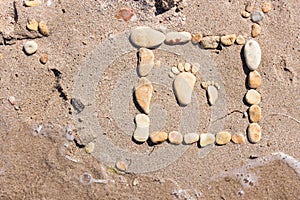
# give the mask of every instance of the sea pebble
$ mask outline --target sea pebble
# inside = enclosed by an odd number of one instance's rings
[[[165,43],[169,45],[173,45],[182,44],[186,43],[190,41],[192,37],[190,33],[188,32],[170,32],[166,34],[166,36]]]
[[[149,48],[153,48],[157,47],[163,43],[165,39],[165,35],[163,33],[146,26],[140,26],[142,27],[138,27],[131,31],[130,38],[130,40],[134,46],[141,47]]]
[[[264,13],[261,11],[255,11],[251,13],[251,21],[255,23],[257,23],[263,20],[264,16]]]
[[[201,45],[202,45],[204,49],[215,49],[219,46],[220,38],[219,36],[205,36],[207,37],[203,37],[201,41]]]
[[[197,44],[200,43],[203,37],[201,33],[197,33],[199,34],[194,34],[192,35],[192,39],[191,40],[193,44]]]
[[[201,87],[206,90],[207,90],[208,86],[207,82],[201,82]]]
[[[210,133],[203,133],[205,134],[201,134],[200,137],[200,146],[202,147],[206,147],[204,146],[210,145],[215,143],[215,135]]]
[[[38,31],[38,23],[35,19],[31,19],[30,21],[29,19],[26,25],[27,29],[31,31]]]
[[[218,98],[218,89],[213,85],[209,85],[207,89],[207,93],[208,99],[210,105],[214,105],[216,101]]]
[[[184,67],[183,63],[178,63],[177,67],[180,72],[183,72],[184,71]]]
[[[255,71],[251,71],[248,75],[247,82],[248,82],[248,86],[253,89],[256,89],[260,87],[261,86],[262,78],[258,71],[254,70]]]
[[[260,64],[261,60],[261,51],[260,46],[256,41],[252,39],[252,40],[247,41],[244,47],[244,55],[245,59],[248,69],[252,71],[252,70],[256,70]]]
[[[162,132],[158,131],[159,132],[154,132],[150,134],[150,140],[155,144],[161,143],[167,140],[168,138],[168,134],[166,132]]]
[[[117,161],[115,165],[116,168],[120,171],[125,172],[127,170],[127,166],[125,162],[123,161]]]
[[[184,143],[187,144],[192,144],[198,142],[200,138],[199,134],[195,133],[188,133],[184,135]]]
[[[115,16],[116,19],[121,19],[125,21],[128,21],[133,17],[135,13],[134,13],[133,9],[126,7],[125,8],[121,8]]]
[[[266,2],[264,3],[263,3],[262,7],[262,11],[265,13],[267,13],[272,10],[272,4],[270,2]]]
[[[235,42],[236,38],[236,35],[234,34],[229,34],[231,35],[226,35],[221,37],[221,43],[226,46],[230,46],[231,45]]]
[[[253,105],[258,105],[261,101],[261,94],[255,90],[253,89],[249,89],[251,90],[248,90],[245,96],[245,99],[248,104]]]
[[[230,142],[231,138],[231,134],[230,133],[225,131],[220,131],[222,132],[218,132],[216,135],[216,143],[219,145],[224,145]]]
[[[199,63],[192,63],[191,70],[192,73],[195,74],[199,71],[200,66]]]
[[[10,96],[8,99],[8,100],[11,105],[15,105],[16,104],[16,100],[14,96]]]
[[[170,78],[174,78],[175,76],[175,75],[171,70],[168,75],[169,75]]]
[[[135,118],[136,128],[133,135],[134,140],[138,142],[144,142],[148,139],[149,135],[149,132],[150,120],[148,116],[144,114],[137,114]]]
[[[40,0],[25,0],[24,3],[25,6],[29,7],[33,7],[38,5],[42,3],[41,2]]]
[[[38,25],[38,29],[41,34],[45,36],[49,36],[49,32],[46,22],[42,21],[40,21]]]
[[[239,45],[244,45],[246,42],[245,38],[241,35],[238,35],[235,42]]]
[[[245,18],[249,18],[251,15],[252,14],[244,10],[241,11],[241,16]]]
[[[254,2],[251,0],[252,1],[248,1],[245,6],[245,11],[249,12],[250,13],[253,11],[254,7]]]
[[[88,143],[85,147],[85,151],[90,154],[91,153],[93,152],[95,147],[95,143],[92,142]]]
[[[184,71],[189,72],[191,69],[191,64],[189,63],[185,63],[184,66]]]
[[[251,27],[251,36],[254,38],[258,36],[261,32],[261,26],[257,24],[253,24]]]
[[[183,138],[182,134],[177,131],[173,131],[169,133],[168,138],[169,142],[173,144],[177,144],[177,145],[182,143],[183,139]]]
[[[37,51],[38,47],[37,43],[34,41],[29,41],[25,43],[23,49],[24,47],[24,50],[27,55],[31,55],[35,53]]]
[[[147,76],[149,74],[152,69],[154,65],[154,55],[152,51],[148,49],[144,48],[140,48],[138,53],[139,57],[139,60],[137,69],[139,76]]]
[[[261,108],[257,105],[252,105],[249,109],[249,119],[250,121],[255,123],[259,122],[262,116],[261,112]]]
[[[196,80],[196,77],[191,73],[187,72],[183,72],[178,75],[177,75],[175,79],[174,78],[173,87],[174,93],[179,104],[183,106],[185,106],[189,104],[191,102],[192,94]]]
[[[151,83],[147,78],[143,77],[141,78],[140,78],[138,83],[136,87],[135,88],[135,96],[136,100],[140,107],[144,112],[144,113],[149,114],[150,110],[150,104],[152,96],[153,91],[153,87]]]
[[[245,143],[245,135],[241,133],[236,133],[238,134],[233,134],[231,137],[231,141],[236,144],[241,144]]]
[[[247,130],[247,134],[249,142],[254,143],[256,143],[260,141],[261,139],[261,126],[260,128],[259,124],[255,123],[251,123],[248,127]]]
[[[171,70],[173,74],[178,75],[180,72],[177,67],[172,67]]]
[[[43,64],[46,64],[48,61],[48,55],[47,54],[43,54],[40,58],[40,62]]]

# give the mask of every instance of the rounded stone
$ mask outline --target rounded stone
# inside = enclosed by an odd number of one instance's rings
[[[144,114],[137,114],[135,118],[136,128],[133,134],[133,137],[135,141],[140,142],[145,142],[148,138],[149,136],[149,132],[150,120],[148,116]]]
[[[34,19],[30,20],[29,20],[26,25],[27,29],[31,31],[37,31],[38,29],[38,22]]]
[[[184,71],[184,67],[183,63],[178,63],[177,67],[180,72],[183,72]]]
[[[199,63],[192,63],[191,70],[192,73],[195,74],[199,71],[200,66]]]
[[[251,27],[251,36],[254,38],[258,36],[261,32],[261,26],[257,24],[253,24]]]
[[[188,32],[170,32],[166,34],[166,36],[165,43],[169,45],[173,45],[182,44],[186,43],[190,41],[192,37],[190,33]]]
[[[192,39],[191,40],[193,44],[197,44],[200,43],[203,37],[201,33],[197,33],[199,34],[194,34],[192,35]]]
[[[131,31],[130,38],[130,40],[133,45],[138,47],[153,48],[157,47],[163,43],[165,39],[165,35],[163,33],[146,26],[140,26],[142,27],[138,27]]]
[[[245,18],[249,18],[251,15],[252,14],[244,10],[241,11],[241,16]]]
[[[220,36],[205,36],[207,37],[203,37],[201,41],[201,44],[204,49],[215,49],[219,46],[220,40]]]
[[[216,135],[216,144],[220,145],[224,145],[230,142],[231,138],[231,134],[230,133],[225,131],[220,131],[222,132],[218,132]]]
[[[251,13],[251,21],[255,23],[257,23],[263,20],[264,16],[264,13],[261,11],[255,11]]]
[[[40,58],[40,62],[43,64],[46,64],[48,61],[48,55],[47,54],[43,54]]]
[[[184,66],[184,71],[189,72],[191,69],[191,64],[189,63],[185,63]]]
[[[248,104],[253,105],[258,105],[261,101],[261,97],[260,93],[253,89],[249,89],[251,90],[248,90],[245,96],[245,99]]]
[[[231,141],[236,144],[241,144],[245,143],[245,135],[241,133],[236,133],[238,134],[233,134],[231,138]]]
[[[250,88],[255,89],[259,88],[261,86],[262,78],[258,71],[254,70],[255,71],[251,71],[248,75],[248,80],[247,78],[248,85]]]
[[[169,142],[173,144],[176,144],[177,145],[182,143],[183,139],[183,138],[182,134],[176,131],[173,131],[169,133],[168,138]]]
[[[191,73],[187,72],[183,72],[176,76],[173,83],[173,88],[176,98],[178,102],[181,106],[185,106],[189,104],[191,101],[193,91],[196,80],[196,77]]]
[[[234,45],[234,43],[236,39],[236,35],[234,34],[229,34],[231,35],[226,35],[221,37],[221,43],[225,46],[231,46],[233,43]]]
[[[38,27],[39,32],[43,35],[45,36],[49,36],[49,30],[47,26],[46,22],[42,21],[40,21]]]
[[[259,122],[262,116],[261,112],[261,108],[257,105],[252,105],[249,109],[249,119],[250,121],[255,123]]]
[[[33,54],[37,51],[38,47],[37,43],[34,41],[29,41],[25,43],[23,48],[25,53],[28,55],[32,55]]]
[[[236,42],[236,44],[240,45],[244,45],[246,42],[245,38],[241,35],[238,35],[235,42]]]
[[[184,135],[184,143],[187,144],[192,144],[198,142],[200,138],[199,134],[195,133],[188,133]]]
[[[93,152],[95,147],[95,143],[92,142],[88,143],[85,147],[85,151],[90,154],[91,153]]]
[[[33,7],[38,5],[42,3],[41,2],[40,0],[25,0],[24,3],[25,6],[29,7]]]
[[[171,70],[173,74],[178,75],[180,72],[177,67],[172,67]]]
[[[215,143],[215,135],[210,133],[204,133],[200,135],[200,146],[203,147],[210,145]]]
[[[252,71],[257,69],[259,67],[261,60],[261,51],[260,46],[255,40],[251,39],[252,40],[247,41],[244,47],[244,55],[245,59],[248,69]]]
[[[249,142],[254,143],[256,143],[260,141],[261,139],[261,126],[260,128],[259,124],[255,123],[251,123],[248,127],[247,130],[247,134]]]
[[[209,103],[211,106],[214,105],[218,98],[218,89],[213,85],[209,85],[207,89],[207,94]]]
[[[116,168],[120,171],[125,172],[127,170],[127,166],[125,162],[123,161],[117,161],[115,165]]]
[[[154,132],[150,134],[150,140],[155,144],[161,143],[167,140],[168,138],[168,134],[166,132],[162,132],[158,131],[159,132]]]
[[[262,6],[262,11],[265,13],[267,13],[272,10],[272,4],[269,2],[264,2]]]

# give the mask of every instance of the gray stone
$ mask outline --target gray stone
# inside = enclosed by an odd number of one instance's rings
[[[257,23],[263,20],[264,16],[264,13],[261,11],[255,11],[251,13],[251,21],[255,23]]]
[[[130,40],[133,45],[138,47],[153,48],[157,47],[163,43],[165,39],[165,35],[164,34],[149,27],[143,26],[139,27],[138,27],[131,31],[130,38]]]

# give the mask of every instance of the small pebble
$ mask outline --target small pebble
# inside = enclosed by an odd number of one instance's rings
[[[257,23],[263,20],[264,16],[264,13],[261,11],[255,11],[251,13],[251,21],[255,23]]]
[[[136,178],[135,177],[132,183],[133,186],[137,186],[139,183],[138,179]]]
[[[231,138],[231,134],[230,133],[225,131],[220,131],[222,132],[218,132],[216,135],[216,144],[220,145],[224,145],[230,142]]]
[[[207,89],[207,94],[209,103],[211,106],[215,104],[215,103],[218,98],[218,89],[213,85],[209,85]]]
[[[201,134],[200,137],[200,146],[203,147],[210,145],[215,143],[215,135],[210,133],[204,133],[206,134]]]
[[[250,13],[253,11],[254,7],[254,2],[251,0],[247,2],[245,6],[245,11],[249,12]]]
[[[258,105],[261,101],[261,94],[255,90],[253,89],[249,89],[251,90],[248,90],[245,96],[245,99],[248,104],[253,105]]]
[[[182,44],[186,43],[190,41],[192,37],[190,33],[188,32],[170,32],[166,34],[166,36],[165,43],[169,45],[173,45]]]
[[[262,116],[261,112],[261,108],[257,105],[252,105],[249,109],[249,118],[251,122],[255,123],[259,122]]]
[[[127,170],[127,166],[125,162],[121,161],[117,161],[115,165],[118,170],[124,172]]]
[[[184,71],[184,67],[183,63],[178,63],[177,67],[180,72],[183,72]]]
[[[49,32],[46,22],[42,21],[40,21],[38,25],[38,29],[41,34],[45,36],[49,36]]]
[[[121,19],[125,21],[128,21],[133,17],[135,13],[134,13],[133,9],[126,7],[125,8],[121,8],[115,16],[116,19]]]
[[[8,99],[8,101],[9,101],[11,105],[15,105],[16,104],[16,100],[14,96],[10,96]]]
[[[252,14],[244,10],[241,11],[241,16],[245,18],[249,18],[251,15]]]
[[[218,89],[216,90],[220,90],[220,85],[217,83],[214,84],[214,86]]]
[[[31,31],[38,31],[38,22],[34,19],[30,20],[29,20],[26,25],[27,29]]]
[[[140,78],[138,83],[136,87],[135,88],[135,96],[136,100],[140,107],[144,112],[145,114],[149,114],[150,110],[150,105],[153,92],[153,87],[151,83],[147,78],[143,77],[141,78]]]
[[[163,43],[165,39],[165,35],[163,33],[153,29],[149,27],[144,26],[140,26],[131,31],[130,38],[130,40],[133,45],[138,47],[153,48],[157,47]]]
[[[194,34],[192,35],[192,39],[191,40],[193,44],[197,44],[200,43],[203,37],[201,33],[197,33],[199,34]]]
[[[176,77],[173,82],[173,87],[174,93],[178,102],[181,106],[185,106],[188,105],[191,101],[193,91],[195,83],[196,83],[196,77],[191,73],[187,72],[183,72],[176,76]]]
[[[201,45],[202,45],[204,49],[216,49],[219,45],[220,41],[220,37],[218,36],[205,36],[207,37],[203,37],[201,41]]]
[[[170,78],[174,78],[175,76],[175,75],[171,70],[168,75],[169,75]]]
[[[37,43],[34,41],[29,41],[25,43],[23,49],[24,47],[24,50],[27,55],[31,55],[35,53],[37,51],[38,47]]]
[[[207,90],[208,86],[207,82],[201,82],[201,87],[206,90]]]
[[[272,10],[272,4],[269,2],[264,2],[262,6],[262,11],[265,13],[267,13]]]
[[[183,139],[183,138],[182,134],[176,131],[173,131],[169,133],[168,138],[168,139],[171,144],[175,144],[177,145],[182,143]]]
[[[148,116],[144,114],[137,114],[135,118],[136,128],[133,135],[134,140],[138,142],[144,142],[148,139],[149,135],[149,132],[150,120]]]
[[[245,135],[241,133],[237,133],[239,134],[233,134],[231,138],[232,142],[236,144],[241,144],[245,143]]]
[[[234,34],[229,34],[231,35],[226,35],[221,37],[221,43],[226,46],[230,46],[231,45],[235,42],[236,38],[236,35]]]
[[[261,86],[262,78],[258,71],[254,70],[255,71],[251,71],[248,76],[247,83],[248,81],[248,86],[253,89],[256,89],[260,87]]]
[[[184,71],[189,72],[191,69],[191,64],[189,63],[185,63],[184,66]]]
[[[48,55],[47,54],[43,54],[40,58],[40,62],[43,64],[46,64],[48,61]]]
[[[245,38],[241,35],[238,35],[235,42],[239,45],[244,45],[246,42]]]
[[[189,134],[185,134],[184,137],[184,143],[187,144],[192,144],[198,142],[200,138],[199,134],[195,133],[187,133]]]
[[[252,40],[247,41],[244,47],[244,55],[245,59],[248,69],[252,71],[252,70],[256,70],[260,64],[261,60],[261,51],[260,46],[256,41],[252,39]]]
[[[137,69],[139,76],[147,76],[151,71],[154,65],[154,55],[152,51],[146,48],[140,48],[138,52],[139,60],[138,64]]]
[[[257,24],[253,24],[251,27],[251,36],[254,38],[258,36],[261,32],[261,26]]]
[[[165,132],[161,132],[157,131],[159,132],[154,132],[150,134],[150,140],[155,144],[161,143],[167,140],[168,138],[168,134]]]
[[[92,142],[88,143],[85,147],[85,151],[90,154],[91,153],[93,152],[95,147],[95,143]]]
[[[192,63],[191,70],[192,73],[195,74],[199,71],[200,65],[197,63]]]
[[[40,0],[25,0],[24,3],[25,6],[29,7],[33,7],[38,5],[42,3],[41,2]]]
[[[180,72],[177,67],[172,67],[171,69],[172,73],[175,73],[173,74],[178,75]]]
[[[248,138],[249,142],[254,143],[256,143],[260,141],[261,139],[261,127],[256,123],[252,123],[248,126],[247,130]]]

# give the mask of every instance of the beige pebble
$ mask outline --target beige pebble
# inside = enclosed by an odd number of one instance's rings
[[[136,87],[135,88],[135,94],[136,100],[140,107],[141,107],[145,114],[149,114],[150,110],[150,105],[153,92],[153,87],[151,83],[147,78],[143,77],[141,78],[140,78],[138,83]]]
[[[201,44],[204,49],[215,49],[219,46],[220,40],[220,36],[205,36],[207,37],[203,37],[201,41]]]
[[[254,143],[256,143],[260,141],[261,139],[261,126],[260,128],[259,124],[255,123],[251,123],[248,127],[247,130],[248,138],[249,142]]]
[[[216,135],[216,143],[219,145],[224,145],[230,142],[231,138],[231,134],[230,133],[225,131],[220,131],[222,132],[218,132]]]
[[[194,86],[196,82],[196,78],[192,73],[188,72],[183,72],[176,76],[176,77],[173,82],[173,91],[178,102],[180,106],[185,106],[191,103],[193,90],[194,90]]]
[[[245,38],[241,35],[238,35],[235,42],[236,42],[236,44],[240,45],[244,45],[246,42]]]
[[[43,64],[46,64],[48,61],[48,55],[47,54],[43,54],[40,58],[40,62]]]
[[[241,144],[245,143],[245,135],[241,133],[236,133],[238,134],[233,134],[231,138],[232,142],[236,144]]]
[[[206,90],[208,87],[208,83],[206,82],[201,82],[201,87]]]
[[[226,46],[230,46],[230,45],[234,44],[234,43],[236,39],[236,35],[234,34],[229,34],[231,35],[226,35],[221,37],[221,43]]]
[[[249,18],[251,14],[251,13],[248,12],[244,10],[241,11],[241,16],[245,18]]]
[[[254,38],[258,36],[261,32],[261,26],[257,24],[253,24],[251,27],[251,36]]]
[[[248,90],[245,96],[245,99],[248,104],[253,105],[258,105],[261,101],[261,97],[260,93],[253,89],[249,89],[251,90]]]
[[[118,170],[124,172],[127,170],[127,166],[125,162],[121,161],[117,161],[115,165]]]
[[[189,72],[191,69],[191,64],[189,63],[185,63],[184,66],[184,71]]]
[[[184,71],[184,67],[183,63],[178,63],[177,67],[180,72],[183,72]]]
[[[38,5],[42,3],[41,2],[40,0],[25,0],[24,3],[25,6],[29,7],[33,7]]]
[[[208,85],[207,91],[207,95],[209,103],[211,106],[214,105],[218,98],[218,89],[213,85]]]
[[[95,143],[92,142],[88,143],[85,147],[85,151],[90,154],[91,153],[93,152],[95,147]]]
[[[168,134],[166,132],[162,132],[158,131],[156,132],[154,132],[150,134],[150,140],[155,144],[161,143],[167,140],[168,138]]]
[[[193,34],[192,36],[192,40],[191,40],[193,44],[197,44],[201,42],[201,40],[203,37],[201,33],[197,33],[199,34]]]
[[[169,133],[168,138],[169,142],[173,144],[177,144],[177,145],[182,143],[183,139],[183,138],[182,134],[176,131],[173,131]]]
[[[139,183],[138,179],[136,178],[135,177],[132,183],[133,186],[137,186]]]
[[[192,144],[198,142],[200,138],[199,134],[195,133],[188,133],[184,135],[184,143],[187,144]]]
[[[247,2],[246,1],[245,10],[246,11],[250,13],[253,11],[254,7],[254,1],[250,0]]]
[[[38,31],[38,22],[34,19],[32,19],[28,21],[26,25],[27,29],[31,31]]]
[[[174,78],[175,76],[175,75],[171,70],[168,75],[169,75],[170,78]]]
[[[45,36],[49,36],[49,32],[46,22],[42,21],[40,21],[38,25],[38,29],[41,34]]]
[[[265,13],[267,13],[272,10],[272,4],[269,2],[264,2],[262,6],[262,11]]]
[[[176,75],[180,73],[180,72],[177,67],[172,67],[171,69],[172,73],[174,73]]]
[[[260,122],[260,120],[262,116],[261,112],[261,108],[257,105],[252,105],[249,109],[249,118],[251,122],[257,123],[259,120]]]
[[[210,145],[215,143],[215,135],[210,133],[204,133],[200,135],[200,146],[203,147]]]
[[[147,76],[151,71],[154,65],[154,55],[152,51],[152,50],[145,48],[140,48],[138,52],[139,60],[137,68],[138,75],[142,77]]]
[[[255,71],[252,71],[249,73],[247,81],[248,81],[248,86],[253,89],[256,89],[260,87],[261,86],[262,78],[258,71],[254,70]]]
[[[149,135],[150,118],[146,115],[144,114],[137,114],[135,118],[136,128],[133,135],[134,140],[138,142],[144,142],[148,139]]]
[[[192,73],[195,74],[199,71],[200,66],[199,63],[192,63],[191,70]]]

